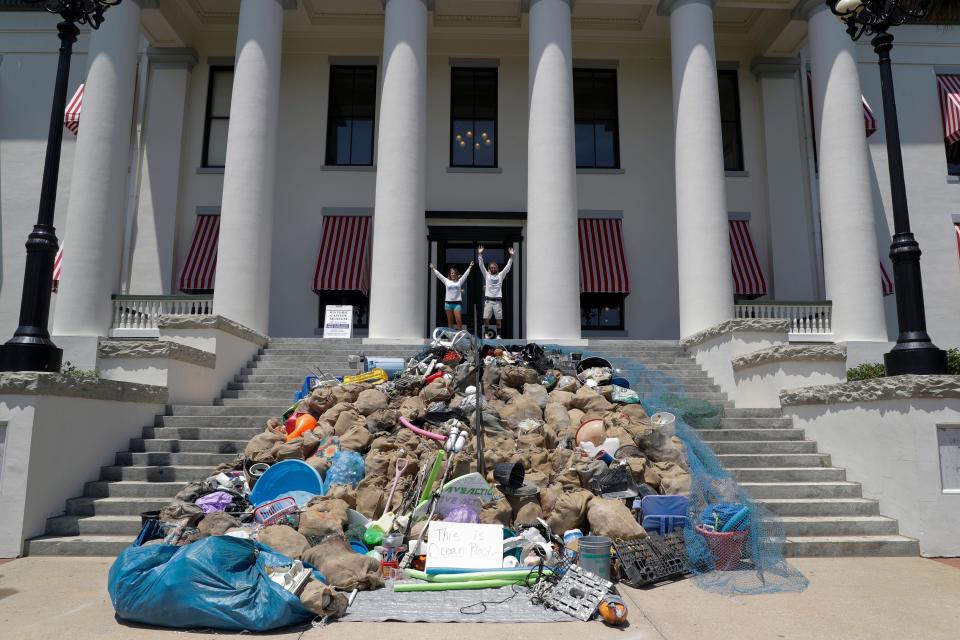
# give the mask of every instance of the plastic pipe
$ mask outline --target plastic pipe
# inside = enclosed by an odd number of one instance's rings
[[[401,583],[394,584],[394,592],[412,592],[479,589],[496,588],[529,582],[523,578],[515,579],[502,579],[450,582]],[[532,577],[536,583],[536,573]]]
[[[748,506],[745,506],[731,517],[722,527],[719,531],[724,532],[728,532],[734,530],[739,530],[743,529],[749,514],[750,510]]]
[[[444,456],[444,451],[438,451],[435,458],[433,465],[423,488],[420,498],[421,502],[425,501],[431,494],[433,490],[433,486],[436,481],[441,469]]]
[[[419,436],[429,438],[441,442],[445,442],[448,436],[433,433],[415,426],[406,419],[402,417],[400,417],[401,424]]]

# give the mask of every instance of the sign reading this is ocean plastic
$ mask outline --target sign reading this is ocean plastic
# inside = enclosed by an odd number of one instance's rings
[[[349,305],[326,305],[325,310],[323,338],[348,339],[352,337],[353,306]]]
[[[502,567],[503,545],[503,529],[500,525],[445,522],[435,521],[430,523],[428,539],[426,547],[426,569],[496,569]]]

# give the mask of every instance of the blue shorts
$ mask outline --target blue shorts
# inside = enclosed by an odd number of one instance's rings
[[[458,302],[447,302],[444,306],[445,311],[462,311],[462,303]]]

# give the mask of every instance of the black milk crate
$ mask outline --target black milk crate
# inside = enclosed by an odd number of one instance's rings
[[[638,587],[684,576],[689,570],[688,566],[689,562],[682,531],[661,537],[652,533],[646,539],[630,540],[615,539],[613,544],[622,580],[631,586]]]

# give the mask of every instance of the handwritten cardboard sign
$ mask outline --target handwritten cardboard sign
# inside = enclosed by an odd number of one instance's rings
[[[503,528],[499,525],[446,522],[433,521],[429,526],[428,542],[426,546],[426,569],[493,569],[502,567],[503,545]]]

